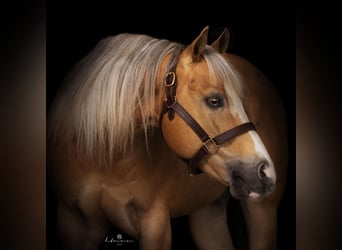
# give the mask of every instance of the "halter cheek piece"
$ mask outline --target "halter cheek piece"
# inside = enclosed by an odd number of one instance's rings
[[[168,118],[171,122],[174,118],[176,113],[183,119],[198,136],[202,142],[201,148],[196,152],[192,158],[187,159],[180,157],[188,165],[189,175],[194,175],[202,173],[202,170],[198,166],[200,162],[206,155],[210,154],[214,154],[218,151],[219,145],[220,145],[232,139],[237,136],[242,134],[250,130],[257,130],[252,122],[247,122],[239,125],[218,135],[214,137],[209,136],[206,132],[186,110],[177,102],[176,97],[177,82],[176,73],[176,64],[166,75],[164,84],[166,91],[166,99],[164,102],[163,109],[160,116],[160,128],[162,131],[162,120],[164,115],[168,112]]]

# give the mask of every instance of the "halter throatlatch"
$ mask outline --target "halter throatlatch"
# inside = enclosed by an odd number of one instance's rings
[[[177,82],[176,73],[176,64],[166,75],[164,84],[166,92],[166,98],[160,118],[160,127],[162,131],[162,120],[165,113],[168,113],[168,118],[171,122],[174,118],[176,113],[188,124],[191,129],[195,132],[202,142],[201,148],[196,152],[192,158],[187,159],[180,157],[183,161],[187,163],[190,175],[194,175],[199,174],[203,172],[198,166],[202,159],[209,154],[215,154],[218,150],[220,145],[232,139],[237,136],[242,134],[250,130],[257,130],[252,122],[247,122],[239,125],[218,135],[214,137],[209,136],[206,132],[190,114],[177,102],[176,97]]]

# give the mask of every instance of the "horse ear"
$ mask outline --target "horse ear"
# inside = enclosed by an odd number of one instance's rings
[[[224,28],[223,32],[221,34],[211,45],[213,48],[221,54],[225,53],[228,47],[230,39],[230,33],[228,29],[226,28]]]
[[[201,58],[201,54],[202,54],[204,50],[207,45],[208,39],[208,32],[209,26],[206,26],[201,32],[193,41],[188,47],[190,49],[192,57],[192,61],[194,62],[198,62]]]

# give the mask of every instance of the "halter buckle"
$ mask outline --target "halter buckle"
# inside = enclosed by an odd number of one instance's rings
[[[168,72],[165,77],[164,85],[167,87],[170,87],[174,85],[175,83],[176,77],[175,72]],[[170,83],[168,80],[169,80],[169,76],[173,77],[172,78]]]
[[[206,150],[208,152],[212,154],[215,154],[218,150],[218,146],[212,137],[208,137],[210,138],[204,142],[203,141],[203,146]]]

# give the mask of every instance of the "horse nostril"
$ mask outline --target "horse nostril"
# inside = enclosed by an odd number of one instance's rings
[[[265,172],[266,167],[267,169],[267,164],[266,162],[262,162],[258,165],[257,172],[258,176],[260,180],[262,180],[266,178],[267,176]]]

